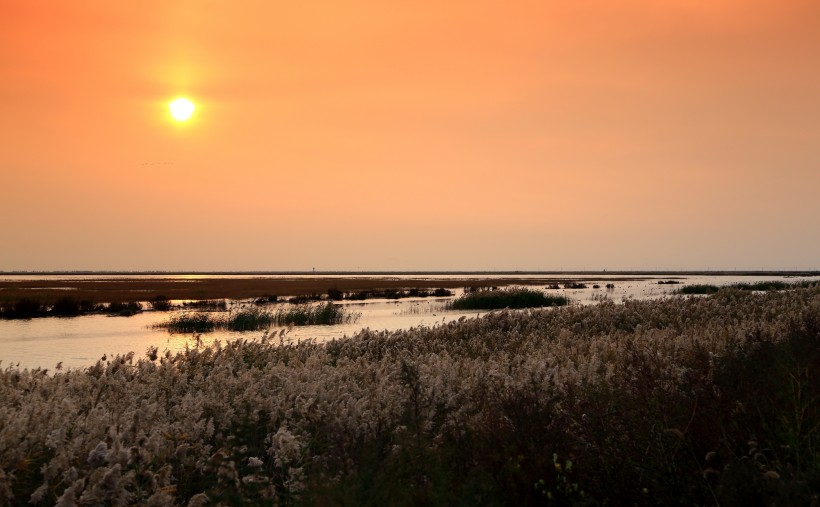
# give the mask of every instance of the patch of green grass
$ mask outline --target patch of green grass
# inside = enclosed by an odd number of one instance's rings
[[[453,301],[449,306],[455,310],[472,310],[476,309],[485,310],[509,308],[525,308],[563,306],[569,304],[569,300],[566,296],[548,295],[540,291],[531,289],[509,288],[505,289],[477,291],[466,293]]]

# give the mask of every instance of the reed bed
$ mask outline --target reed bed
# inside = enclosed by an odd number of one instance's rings
[[[358,301],[370,299],[391,299],[396,300],[406,298],[411,298],[448,297],[453,295],[453,291],[443,288],[438,288],[429,290],[417,288],[403,289],[365,290],[355,291],[346,293],[336,288],[330,288],[327,293],[329,299],[334,300],[341,300]]]
[[[69,296],[65,296],[56,300],[53,304],[46,304],[35,298],[25,298],[14,301],[8,301],[0,303],[0,319],[27,319],[49,317],[73,317],[84,315],[101,313],[116,316],[131,316],[144,310],[142,304],[136,301],[123,302],[117,301],[105,304],[101,303],[95,303],[90,300],[78,300]]]
[[[330,325],[355,322],[361,315],[357,313],[348,311],[342,307],[328,302],[318,305],[302,304],[290,307],[283,307],[273,311],[256,307],[244,308],[230,312],[187,312],[173,316],[167,321],[159,323],[155,327],[178,333],[207,332],[217,330],[240,331],[251,331],[262,330],[275,326],[281,326]]]
[[[213,300],[197,300],[187,301],[183,302],[181,306],[185,308],[191,308],[195,309],[216,311],[217,310],[223,310],[223,311],[227,309],[227,304],[226,300],[222,299],[217,299]]]
[[[788,282],[773,280],[772,281],[752,282],[744,282],[727,285],[723,287],[709,284],[700,284],[685,286],[676,291],[675,293],[685,295],[699,295],[712,294],[722,289],[729,289],[745,291],[765,292],[770,291],[779,291],[810,287],[815,285],[819,282],[808,280],[793,282]]]
[[[687,295],[704,295],[713,294],[719,291],[721,289],[718,286],[709,284],[695,284],[693,285],[687,285],[675,291],[676,294]]]
[[[277,344],[242,340],[162,355],[152,348],[143,359],[131,354],[101,360],[87,369],[52,372],[5,367],[0,375],[0,504],[84,505],[810,505],[816,498],[820,476],[818,455],[820,415],[820,288],[758,294],[728,289],[711,296],[577,306],[546,310],[497,311],[480,318],[396,332],[366,332],[328,343]]]
[[[563,306],[569,304],[569,300],[566,296],[548,295],[538,290],[523,288],[504,288],[491,290],[478,290],[465,293],[451,302],[448,307],[454,310],[488,310],[509,308],[513,309]]]
[[[795,288],[808,286],[815,282],[810,281],[790,282],[772,280],[770,281],[747,283],[739,283],[730,285],[730,287],[740,290],[757,291],[769,291],[786,290]]]

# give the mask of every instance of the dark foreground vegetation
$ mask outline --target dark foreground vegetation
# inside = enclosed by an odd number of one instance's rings
[[[355,322],[359,318],[360,314],[350,312],[340,306],[329,302],[317,305],[303,304],[290,307],[281,307],[275,311],[268,310],[252,307],[230,312],[203,312],[183,313],[172,317],[168,321],[159,323],[155,327],[166,329],[170,332],[181,333],[204,332],[217,330],[244,331],[264,330],[272,326],[280,326],[329,325]]]
[[[467,292],[450,303],[448,307],[454,310],[487,310],[508,308],[513,309],[565,306],[570,301],[566,296],[548,295],[538,290],[522,288],[503,288],[490,290],[479,290]]]
[[[388,333],[367,332],[326,344],[274,345],[265,341],[240,341],[161,356],[152,348],[146,358],[116,357],[80,371],[50,373],[7,368],[0,375],[0,503],[46,505],[780,505],[814,505],[820,488],[820,287],[757,294],[729,289],[704,297],[498,313],[446,325]]]

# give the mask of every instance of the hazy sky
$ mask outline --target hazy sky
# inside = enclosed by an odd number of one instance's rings
[[[543,0],[529,2],[363,0],[350,2],[29,0],[0,1],[0,270],[111,269],[211,270],[640,269],[820,269],[820,2],[814,0]],[[189,123],[174,123],[166,105],[178,95],[192,99],[198,108]]]

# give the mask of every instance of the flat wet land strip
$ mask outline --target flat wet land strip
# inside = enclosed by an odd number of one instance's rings
[[[200,300],[257,298],[269,296],[303,296],[326,293],[331,289],[347,293],[394,290],[508,286],[513,285],[542,285],[568,282],[569,278],[552,277],[546,276],[542,278],[524,277],[485,278],[479,277],[449,278],[439,278],[351,277],[318,277],[269,278],[144,278],[61,280],[50,279],[0,280],[0,302],[7,302],[31,299],[51,304],[67,296],[78,301],[87,301],[93,303],[106,303],[114,301],[150,301],[159,297],[175,300]],[[573,278],[572,282],[605,281],[606,277]],[[618,283],[626,281],[622,278],[617,278]]]

